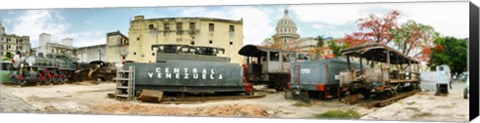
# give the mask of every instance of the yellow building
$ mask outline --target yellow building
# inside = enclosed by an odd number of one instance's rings
[[[128,37],[124,35],[119,31],[115,31],[117,32],[111,32],[107,33],[106,55],[107,56],[106,59],[107,62],[110,62],[118,66],[121,65],[123,57],[127,55],[127,49],[129,44],[128,39]]]
[[[29,36],[20,36],[13,34],[7,34],[5,33],[5,29],[0,20],[0,56],[3,56],[7,54],[7,53],[16,54],[16,51],[26,52],[30,52],[31,48],[30,40]]]
[[[156,62],[156,51],[151,49],[151,45],[158,44],[179,44],[195,46],[205,46],[216,47],[225,49],[225,54],[219,54],[219,56],[223,56],[230,57],[232,63],[242,63],[243,57],[238,54],[239,49],[243,46],[243,20],[230,20],[214,18],[183,17],[171,18],[159,18],[145,19],[144,16],[135,16],[135,19],[130,22],[128,54],[126,57],[127,60],[132,60],[136,62]]]
[[[14,34],[2,34],[0,37],[1,37],[0,48],[0,55],[2,55],[2,56],[8,53],[15,54],[17,50],[18,51],[25,53],[26,52],[30,52],[31,45],[30,43],[29,36],[18,36]]]

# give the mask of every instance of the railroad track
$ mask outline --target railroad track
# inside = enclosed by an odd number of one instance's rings
[[[182,103],[197,102],[208,101],[229,100],[246,99],[252,99],[261,98],[267,96],[264,94],[260,94],[262,95],[244,95],[226,96],[214,96],[196,97],[164,97],[160,103]]]
[[[391,104],[398,101],[399,100],[400,100],[415,94],[421,91],[415,90],[417,91],[411,91],[403,93],[401,93],[393,97],[388,98],[386,99],[373,102],[367,105],[366,106],[370,108],[375,107],[383,107],[387,105]]]

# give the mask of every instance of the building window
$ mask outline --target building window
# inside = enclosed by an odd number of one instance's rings
[[[234,42],[230,41],[230,45],[233,45],[233,43]]]
[[[155,53],[152,53],[152,56],[155,56]]]
[[[150,30],[153,30],[155,28],[153,24],[150,24],[149,27]]]
[[[191,31],[195,30],[195,23],[192,22],[192,24],[191,22],[189,26],[190,30],[193,30]]]
[[[210,39],[209,44],[212,44],[214,42],[211,40]]]
[[[195,45],[195,42],[193,41],[191,41],[191,45]]]
[[[140,37],[137,37],[137,40],[140,40]]]
[[[136,52],[134,52],[133,55],[136,55]]]
[[[22,49],[23,49],[21,45],[19,48]]]
[[[209,23],[209,31],[212,32],[214,31],[214,24],[213,23]]]
[[[170,24],[168,23],[164,23],[164,29],[165,31],[169,31],[170,29]]]
[[[182,30],[183,23],[180,22],[176,24],[176,27],[177,31],[182,31],[183,29]]]
[[[229,29],[231,33],[232,32],[235,32],[235,26],[234,25],[230,25]]]

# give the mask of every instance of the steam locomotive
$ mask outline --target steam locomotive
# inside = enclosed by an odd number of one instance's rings
[[[43,53],[39,53],[37,56],[31,55],[26,56],[22,57],[23,53],[17,52],[15,56],[13,57],[9,73],[10,83],[22,85],[31,85],[36,84],[34,85],[49,84],[59,84],[67,82],[71,82],[74,78],[74,73],[77,68],[77,63],[75,58],[64,55],[58,55],[54,56],[50,54],[45,55],[44,57]]]

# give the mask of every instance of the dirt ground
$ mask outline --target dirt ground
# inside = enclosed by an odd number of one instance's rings
[[[464,82],[457,81],[452,84],[452,88],[447,96],[434,96],[435,92],[434,88],[434,84],[430,83],[424,83],[423,87],[424,91],[412,96],[408,97],[390,105],[381,108],[361,118],[362,119],[387,120],[400,120],[423,121],[468,121],[469,117],[469,100],[463,98],[463,90],[465,86]]]
[[[305,104],[298,101],[284,99],[283,93],[256,92],[267,94],[266,97],[255,99],[248,99],[228,100],[201,102],[185,104],[167,104],[145,103],[134,101],[125,102],[107,98],[107,94],[115,91],[115,83],[107,83],[93,84],[86,82],[78,84],[69,84],[49,86],[16,87],[2,85],[0,89],[1,98],[0,103],[1,107],[0,112],[24,112],[47,113],[108,114],[156,115],[181,116],[209,116],[232,117],[248,117],[283,118],[315,118],[316,115],[332,110],[341,110],[345,111],[351,109],[357,111],[362,117],[361,119],[403,120],[410,120],[468,121],[468,100],[463,99],[461,91],[464,87],[464,83],[457,83],[453,85],[454,89],[450,95],[446,97],[438,97],[433,95],[433,91],[420,93],[402,100],[386,107],[369,109],[356,105],[348,105],[343,103],[339,103],[336,99],[321,101],[317,100],[310,104]],[[263,91],[262,87],[256,88]]]

